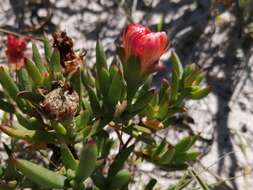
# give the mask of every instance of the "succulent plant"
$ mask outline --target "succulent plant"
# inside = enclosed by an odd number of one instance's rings
[[[119,53],[111,64],[108,64],[106,56],[101,44],[98,40],[96,47],[96,62],[93,68],[89,68],[85,65],[84,54],[75,52],[73,40],[64,32],[53,33],[53,44],[45,35],[44,40],[44,56],[43,58],[34,41],[32,45],[33,54],[31,59],[25,57],[23,65],[14,70],[0,66],[0,82],[3,88],[1,92],[0,107],[7,115],[0,125],[0,130],[14,139],[26,141],[40,148],[52,151],[51,161],[56,160],[55,167],[41,166],[33,161],[18,158],[12,147],[5,146],[9,159],[8,164],[3,169],[2,178],[6,184],[0,184],[0,188],[5,187],[10,189],[17,188],[33,187],[51,189],[81,189],[88,188],[91,184],[87,182],[87,178],[92,179],[92,186],[98,189],[125,189],[131,181],[131,172],[125,164],[129,158],[136,159],[141,158],[153,163],[165,170],[186,169],[189,161],[193,161],[199,156],[199,152],[190,150],[198,138],[198,135],[186,137],[173,144],[164,139],[160,142],[153,135],[160,130],[170,127],[175,115],[186,111],[183,103],[188,99],[202,99],[209,93],[210,89],[201,87],[200,83],[204,77],[201,71],[195,64],[183,67],[175,51],[171,50],[170,62],[172,66],[172,75],[170,83],[166,78],[162,81],[160,89],[152,88],[152,76],[160,57],[166,49],[167,41],[165,33],[151,33],[145,26],[135,25],[149,31],[150,34],[145,36],[145,40],[154,40],[149,43],[138,44],[143,34],[134,29],[125,31],[123,38],[124,46],[118,47]],[[124,49],[138,51],[140,47],[142,54],[134,53],[126,57],[121,54],[128,52]],[[150,46],[159,53],[154,53],[154,59],[145,53]],[[163,38],[162,51],[159,45],[152,47],[153,43],[157,43],[161,34]],[[118,135],[118,139],[111,138],[110,134],[112,130]],[[119,149],[116,155],[112,153],[112,149],[118,149],[114,145],[120,144]],[[127,134],[129,138],[126,142],[122,138],[122,134]],[[146,67],[146,56],[150,62],[151,66]],[[6,176],[12,168],[12,178]],[[74,145],[81,144],[80,150]],[[135,146],[142,143],[144,146]],[[16,181],[15,185],[10,181]],[[16,120],[12,120],[13,116]]]

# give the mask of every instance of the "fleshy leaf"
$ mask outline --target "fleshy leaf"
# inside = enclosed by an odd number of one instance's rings
[[[108,177],[109,179],[116,175],[123,167],[123,166],[125,162],[128,158],[131,153],[134,149],[134,145],[132,145],[120,151],[118,155],[115,157],[114,161],[111,165],[108,172]]]
[[[127,185],[130,180],[131,176],[131,173],[127,170],[120,170],[111,180],[111,182],[109,186],[109,189],[112,190],[116,190],[121,189],[125,186]]]
[[[18,92],[19,92],[19,90],[16,84],[11,77],[7,71],[2,67],[0,67],[0,82],[3,87],[8,93],[11,98],[15,100],[18,98],[16,97]]]
[[[172,162],[174,163],[172,164],[181,164],[188,161],[192,161],[196,159],[200,154],[200,152],[185,152],[187,153],[183,153],[175,155],[171,161]]]
[[[41,84],[42,86],[43,78],[38,68],[33,62],[32,60],[28,59],[25,60],[25,65],[29,75],[32,79],[36,87],[40,86]]]
[[[180,60],[178,56],[174,50],[172,50],[171,56],[170,61],[171,59],[172,66],[177,78],[177,80],[181,80],[183,75],[184,69],[183,71],[183,67]]]
[[[86,88],[88,92],[90,100],[90,104],[93,112],[95,114],[99,114],[101,110],[100,104],[96,94],[95,92],[91,87],[87,86]]]
[[[105,68],[101,68],[100,73],[99,71],[98,76],[100,83],[99,81],[100,85],[100,90],[102,93],[104,100],[107,98],[107,94],[110,86],[110,78],[109,73]]]
[[[62,77],[62,69],[60,61],[61,61],[60,58],[60,54],[59,50],[55,48],[52,54],[50,61],[50,67],[51,73],[50,73],[52,78],[57,79],[61,79]]]
[[[106,179],[101,172],[100,170],[99,172],[98,168],[92,175],[92,177],[91,175],[92,180],[97,187],[101,189],[105,188],[106,186]]]
[[[85,144],[81,151],[80,161],[78,167],[77,165],[76,174],[76,178],[77,183],[81,183],[82,182],[86,179],[91,176],[91,175],[95,169],[96,165],[97,153],[97,147],[95,142],[94,141],[90,141],[86,144]]]
[[[85,110],[77,117],[76,122],[76,126],[78,130],[80,130],[87,126],[88,123],[90,119],[91,115],[90,111],[89,110]]]
[[[160,163],[158,164],[169,164],[173,158],[175,154],[175,149],[176,148],[172,147],[170,148],[162,155],[161,156],[161,157],[158,162]]]
[[[45,188],[63,188],[65,183],[66,177],[45,168],[29,161],[20,159],[15,159],[14,162],[16,168],[28,178],[35,183]]]
[[[108,99],[110,103],[110,104],[115,105],[120,99],[123,88],[123,81],[122,74],[119,72],[117,72],[114,76],[111,83],[108,94]]]
[[[36,143],[55,143],[56,139],[56,136],[53,134],[49,133],[39,130],[32,130],[20,129],[7,126],[3,125],[0,125],[0,130],[8,135],[12,137],[29,141]]]
[[[185,152],[190,149],[197,139],[197,136],[190,136],[186,137],[179,141],[175,146],[175,152],[176,150],[175,154],[177,154]]]
[[[96,68],[98,73],[100,72],[102,68],[108,69],[107,68],[107,63],[105,53],[103,47],[100,43],[101,42],[97,41],[96,48]]]
[[[32,89],[32,82],[30,78],[29,77],[27,70],[24,68],[22,68],[16,71],[19,84],[18,82],[18,84],[20,88],[20,90],[24,90],[31,91]]]
[[[201,99],[205,97],[210,93],[211,89],[210,87],[206,87],[206,88],[199,89],[191,92],[190,93],[187,97],[190,99],[197,100]]]
[[[44,65],[43,64],[39,51],[35,43],[33,41],[32,44],[32,48],[33,56],[33,60],[40,71],[42,73],[46,71],[46,69]]]
[[[70,150],[66,144],[63,144],[61,147],[61,159],[65,167],[73,170],[76,170],[77,166],[77,163],[73,155]]]
[[[52,122],[52,126],[55,131],[59,134],[62,135],[66,135],[67,133],[67,131],[65,127],[59,122]]]
[[[153,89],[151,89],[142,96],[138,98],[136,102],[132,105],[130,110],[131,112],[135,112],[139,110],[139,111],[146,107],[149,102],[151,101],[155,93],[155,90]]]
[[[44,45],[44,50],[46,58],[48,62],[51,60],[52,50],[53,52],[52,47],[48,38],[45,34],[44,36],[44,41],[43,39]]]

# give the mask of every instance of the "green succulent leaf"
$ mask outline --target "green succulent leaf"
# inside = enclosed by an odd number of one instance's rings
[[[107,95],[110,85],[110,80],[109,71],[108,73],[107,69],[103,68],[102,67],[98,74],[98,77],[100,85],[100,90],[102,93],[104,99],[108,98],[107,97]]]
[[[112,80],[108,93],[108,101],[109,101],[111,105],[116,105],[117,103],[120,99],[123,88],[123,78],[121,73],[119,72],[115,74]]]
[[[80,98],[81,96],[82,98],[83,88],[81,81],[81,71],[82,73],[81,69],[78,69],[76,72],[72,73],[72,74],[69,80],[70,80],[71,84],[71,85],[78,94]]]
[[[19,89],[18,87],[14,81],[11,77],[9,73],[2,67],[0,67],[0,82],[3,88],[8,94],[17,104],[19,108],[23,111],[27,111],[28,108],[27,107],[25,102],[19,98],[18,99],[17,95],[19,91]]]
[[[91,87],[87,86],[86,87],[87,91],[88,91],[90,102],[91,107],[94,114],[99,114],[101,110],[101,107],[97,96],[95,92]]]
[[[66,135],[67,134],[67,130],[64,126],[64,125],[59,122],[52,122],[52,126],[53,128],[56,132],[57,133],[61,135]]]
[[[62,72],[60,53],[58,49],[56,48],[55,48],[52,54],[50,61],[50,67],[51,73],[50,73],[52,78],[55,79],[61,79],[62,77]]]
[[[84,110],[76,119],[76,126],[78,130],[80,130],[86,127],[89,122],[90,118],[91,118],[91,114],[89,110]]]
[[[62,162],[67,169],[77,170],[76,169],[78,165],[77,162],[74,157],[72,153],[66,144],[62,144],[61,149],[61,158]]]
[[[152,83],[153,75],[150,75],[145,81],[143,85],[141,87],[139,91],[138,89],[138,97],[140,97],[144,95],[151,87]]]
[[[38,130],[31,130],[15,128],[3,125],[0,125],[0,130],[10,136],[13,137],[20,139],[21,139],[33,142],[34,143],[55,143],[56,141],[56,137],[54,134],[45,132],[46,131]]]
[[[47,61],[50,62],[52,53],[53,51],[51,44],[47,36],[48,35],[44,35],[43,44],[44,42],[44,50]]]
[[[186,152],[184,153],[183,153],[175,155],[171,161],[172,162],[175,164],[181,164],[188,161],[193,161],[197,159],[197,158],[200,154],[200,152]]]
[[[39,165],[26,160],[19,159],[15,159],[14,162],[15,165],[18,170],[22,173],[29,179],[42,187],[47,188],[58,188],[62,189],[64,187],[65,183],[66,177],[57,173],[47,169]]]
[[[141,75],[140,73],[141,67],[138,57],[132,56],[128,58],[127,62],[124,62],[124,59],[123,61],[124,77],[125,81],[126,79],[127,87],[127,98],[129,102],[131,102],[135,95],[139,87],[146,81],[146,77]]]
[[[193,83],[193,85],[197,85],[195,86],[199,85],[204,78],[204,73],[202,72],[198,74],[195,79]]]
[[[107,70],[107,64],[106,57],[103,47],[99,41],[98,39],[96,46],[96,66],[95,64],[97,71],[97,73],[100,73],[101,69],[103,68]]]
[[[173,68],[172,74],[172,78],[171,93],[171,100],[173,101],[177,101],[178,99],[178,95],[180,84],[180,82],[175,70]]]
[[[187,67],[186,67],[184,75],[184,87],[188,87],[192,86],[195,81],[198,77],[199,75],[200,77],[201,72],[197,66],[196,64],[192,64],[190,65]]]
[[[106,186],[106,179],[101,172],[100,170],[99,172],[98,168],[92,175],[92,177],[91,175],[92,180],[96,186],[100,189],[104,189]]]
[[[163,139],[161,143],[156,147],[152,155],[153,158],[157,157],[162,153],[165,151],[166,151],[167,143],[166,139]]]
[[[109,74],[111,82],[113,78],[116,73],[118,72],[119,68],[117,64],[117,62],[115,59],[111,64],[109,70]]]
[[[46,72],[46,69],[42,61],[37,45],[33,42],[32,43],[32,48],[33,56],[33,60],[40,71],[42,73]]]
[[[189,150],[193,145],[196,141],[197,140],[197,136],[188,136],[184,138],[178,142],[175,146],[175,154],[178,154],[183,153]]]
[[[95,141],[89,141],[88,143],[84,145],[81,151],[80,161],[78,167],[77,165],[76,174],[76,178],[77,183],[80,183],[87,179],[87,178],[91,176],[94,171],[96,166],[97,154],[97,147]]]
[[[108,172],[108,178],[110,179],[118,173],[123,167],[126,160],[127,160],[131,153],[134,149],[134,145],[132,145],[126,148],[121,150],[115,158],[113,163],[111,165]]]
[[[197,100],[203,99],[205,97],[210,93],[211,89],[210,87],[205,87],[207,88],[202,88],[202,89],[200,88],[196,90],[192,91],[191,91],[187,97],[190,99]]]
[[[19,123],[20,124],[27,129],[32,130],[37,130],[42,129],[43,125],[41,121],[34,117],[32,117],[28,118],[21,113],[20,112],[16,112],[15,114]]]
[[[104,143],[103,148],[101,152],[101,158],[105,158],[108,157],[109,154],[114,143],[115,142],[111,139],[106,139]]]
[[[122,189],[122,187],[126,186],[129,182],[131,178],[131,173],[129,171],[125,170],[120,170],[111,180],[111,182],[109,186],[109,189],[112,190],[118,190]]]
[[[27,70],[24,68],[20,68],[22,69],[18,69],[16,72],[19,84],[18,82],[18,84],[21,90],[31,91],[32,89],[32,82],[30,78],[29,77]]]
[[[158,162],[159,164],[166,165],[170,163],[173,158],[175,154],[175,149],[176,148],[172,147],[170,148],[163,154],[161,156]]]
[[[2,67],[0,67],[0,82],[2,86],[7,92],[12,99],[15,100],[17,99],[17,95],[19,91],[18,87],[12,78],[6,70]]]
[[[180,60],[178,56],[174,50],[172,50],[170,59],[172,64],[173,70],[174,71],[177,78],[177,80],[181,80],[183,75],[184,69],[183,71],[183,67]]]
[[[37,66],[36,66],[32,60],[28,59],[26,59],[25,62],[25,66],[27,70],[29,75],[33,81],[35,85],[35,87],[41,86],[43,81],[43,79],[42,75],[39,70]]]
[[[130,111],[130,112],[134,112],[139,111],[145,108],[148,104],[153,98],[155,93],[155,89],[151,89],[142,96],[137,99],[135,103],[131,106]]]
[[[161,83],[161,87],[159,93],[159,102],[162,102],[166,99],[168,99],[167,95],[168,96],[169,87],[170,89],[169,81],[165,79],[163,79]]]

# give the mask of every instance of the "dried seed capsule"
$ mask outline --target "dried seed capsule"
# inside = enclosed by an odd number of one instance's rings
[[[50,119],[61,120],[67,119],[75,116],[77,112],[79,104],[79,97],[77,93],[69,86],[65,84],[58,84],[58,86],[51,91],[47,94],[46,94],[44,99],[41,104],[42,109]]]

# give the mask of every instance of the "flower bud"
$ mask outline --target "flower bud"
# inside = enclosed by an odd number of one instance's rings
[[[151,73],[160,69],[162,65],[159,65],[159,60],[162,54],[167,50],[168,44],[168,40],[167,36],[165,32],[151,32],[147,27],[137,24],[129,24],[123,33],[122,41],[123,39],[124,59],[127,59],[132,56],[139,58],[140,64],[141,73]]]

